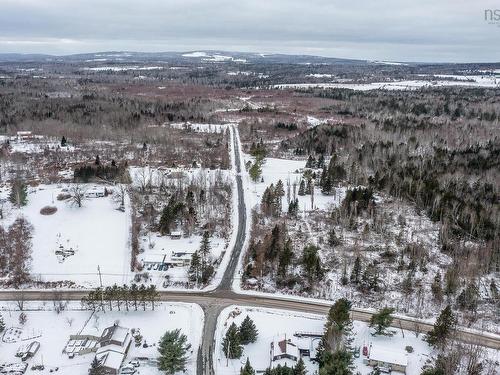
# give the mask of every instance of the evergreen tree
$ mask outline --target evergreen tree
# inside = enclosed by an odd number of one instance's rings
[[[317,161],[316,168],[324,168],[325,164],[325,161],[323,153],[322,155],[321,153]]]
[[[303,179],[301,179],[299,186],[298,195],[300,196],[304,196],[305,194],[305,183]]]
[[[353,268],[351,272],[350,279],[351,283],[358,284],[359,284],[360,280],[361,272],[361,261],[359,256],[357,256],[355,260]]]
[[[91,365],[89,371],[89,375],[104,375],[107,373],[106,372],[100,360],[97,359],[97,357],[94,357],[93,362],[92,360]]]
[[[241,324],[241,325],[239,329],[240,341],[242,345],[246,345],[250,343],[254,343],[256,341],[258,336],[258,332],[254,323],[248,315],[247,315]]]
[[[64,135],[61,140],[61,147],[66,147],[67,143],[66,137]]]
[[[298,202],[298,198],[294,198],[296,199],[290,201],[288,209],[288,213],[290,217],[296,218],[298,214],[299,205]]]
[[[374,263],[370,263],[365,269],[362,276],[361,285],[364,291],[374,291],[378,290],[379,281],[380,281],[378,269]]]
[[[261,177],[262,171],[263,158],[259,156],[257,156],[254,161],[249,170],[249,173],[250,177],[254,183],[257,183]]]
[[[99,155],[96,155],[95,162],[94,164],[98,166],[99,164],[100,166],[100,160]]]
[[[303,362],[302,356],[297,363],[293,370],[293,375],[307,375],[307,371],[305,367],[304,360]]]
[[[276,197],[281,211],[282,199],[283,198],[285,194],[284,187],[282,180],[281,179],[277,182],[274,193]]]
[[[201,242],[199,251],[202,267],[204,269],[206,268],[211,249],[210,240],[210,234],[208,231],[204,231]]]
[[[476,312],[479,301],[480,295],[479,297],[479,292],[478,288],[474,282],[470,282],[466,287],[460,294],[457,299],[457,304],[460,309],[464,310],[468,310],[474,312]]]
[[[0,333],[2,333],[5,329],[5,324],[3,318],[3,317],[0,313]]]
[[[283,250],[279,256],[279,260],[278,271],[279,276],[283,278],[286,278],[288,269],[293,257],[292,244],[290,237],[285,243]]]
[[[327,322],[325,326],[324,342],[323,344],[325,351],[337,351],[344,348],[349,349],[352,341],[352,321],[350,317],[351,302],[344,298],[341,298],[336,301],[329,311],[327,318]]]
[[[187,343],[187,336],[181,333],[180,328],[172,331],[168,331],[163,335],[158,344],[158,350],[160,354],[158,358],[158,366],[159,370],[164,371],[167,375],[172,375],[177,372],[181,371],[185,371],[187,360],[187,352],[191,347],[191,345]]]
[[[389,328],[393,320],[392,314],[395,310],[392,308],[384,307],[379,311],[375,314],[372,315],[370,322],[370,327],[375,327],[375,335],[387,335],[387,328]]]
[[[435,276],[432,284],[431,285],[431,290],[434,298],[437,302],[441,302],[443,298],[442,280],[440,272],[438,271]]]
[[[331,353],[328,352],[325,359],[322,367],[320,368],[319,375],[351,375],[352,373],[351,367],[352,363],[352,356],[350,352],[344,349],[343,349],[332,352],[334,353]]]
[[[425,339],[432,346],[441,348],[445,346],[447,341],[452,333],[455,327],[456,323],[456,318],[452,311],[452,310],[449,304],[442,311],[436,321],[433,328],[427,335]]]
[[[222,345],[223,351],[227,358],[231,359],[240,358],[242,354],[243,349],[241,344],[240,339],[239,331],[234,321],[230,326],[223,340]]]
[[[245,365],[240,371],[240,375],[255,375],[255,371],[252,367],[249,361],[249,359],[247,356],[247,360]]]
[[[198,251],[195,251],[192,255],[190,263],[190,267],[188,271],[189,280],[197,283],[199,282],[201,274],[201,263]]]
[[[315,157],[314,159],[312,155],[309,155],[308,159],[305,166],[307,168],[314,168],[316,166],[316,162]]]
[[[321,260],[318,253],[319,248],[314,245],[308,245],[304,248],[301,260],[302,266],[309,281],[311,283],[321,278],[323,274],[323,270],[321,266]]]
[[[313,193],[313,182],[312,178],[309,178],[307,181],[306,190],[306,194],[310,195],[311,194]]]
[[[328,242],[329,246],[334,247],[340,245],[341,242],[336,235],[334,228],[333,228],[329,231],[328,238]]]
[[[27,203],[27,185],[21,179],[17,178],[12,182],[11,190],[9,196],[9,198],[10,202],[18,207],[25,206]]]
[[[321,186],[322,189],[321,190],[323,194],[327,195],[331,194],[333,187],[332,180],[331,182],[331,177],[328,175],[326,175]]]

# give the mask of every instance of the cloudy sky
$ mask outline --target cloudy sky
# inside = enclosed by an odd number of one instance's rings
[[[492,23],[485,21],[485,9],[500,9],[500,2],[487,0],[0,0],[0,53],[13,52],[63,54],[116,50],[140,51],[185,51],[203,49],[216,49],[233,51],[302,54],[311,54],[336,57],[404,61],[445,61],[449,62],[500,61],[500,20]]]

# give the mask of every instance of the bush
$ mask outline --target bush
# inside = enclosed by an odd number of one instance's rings
[[[57,196],[57,200],[60,201],[66,200],[70,198],[71,198],[71,194],[67,193],[59,193]]]
[[[405,351],[409,353],[413,353],[414,352],[414,348],[411,346],[406,346],[405,349]]]
[[[51,206],[45,206],[40,210],[40,214],[45,215],[52,215],[57,212],[57,207]]]

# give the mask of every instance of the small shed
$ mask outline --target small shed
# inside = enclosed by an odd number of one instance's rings
[[[180,231],[172,231],[170,234],[170,238],[173,239],[181,239],[182,237],[182,232]]]

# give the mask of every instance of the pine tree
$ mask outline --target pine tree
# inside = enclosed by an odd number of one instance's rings
[[[240,375],[255,375],[255,371],[250,364],[249,359],[247,356],[247,360],[245,365],[240,371]]]
[[[96,358],[98,357],[94,357],[93,362],[92,360],[91,365],[89,371],[89,375],[102,375],[106,374],[106,372],[100,361]]]
[[[305,183],[303,179],[301,179],[299,187],[298,194],[300,196],[304,196],[305,194]]]
[[[2,333],[5,329],[5,324],[3,318],[3,317],[0,313],[0,333]]]
[[[246,345],[250,343],[254,343],[257,339],[258,335],[258,332],[254,323],[248,315],[247,315],[243,321],[239,329],[240,341],[242,345]]]
[[[307,371],[305,367],[304,360],[303,362],[302,356],[297,363],[293,370],[293,375],[307,375]]]
[[[392,308],[385,307],[375,314],[373,314],[370,320],[370,327],[375,327],[375,335],[387,335],[386,329],[390,326],[393,320],[392,314],[395,310]]]
[[[239,331],[234,321],[230,326],[223,340],[222,345],[223,351],[227,358],[231,359],[240,358],[242,354],[243,349],[241,344],[240,339]]]
[[[67,145],[67,141],[65,136],[63,136],[61,140],[61,147],[65,147]]]
[[[208,265],[208,261],[210,254],[211,250],[210,239],[210,234],[208,231],[204,231],[201,242],[199,252],[201,262],[201,266],[202,272],[206,269]]]
[[[474,312],[477,310],[478,303],[480,297],[478,288],[474,282],[470,282],[466,287],[460,294],[457,299],[457,304],[460,309],[464,310],[468,310]]]
[[[351,302],[345,298],[341,298],[336,301],[329,311],[327,318],[327,322],[325,326],[324,342],[325,348],[323,349],[329,349],[332,351],[336,351],[345,348],[350,348],[352,340],[352,321],[350,317]]]
[[[190,263],[190,267],[188,271],[188,274],[190,281],[198,283],[200,279],[201,261],[197,250],[192,255]]]
[[[322,367],[319,372],[320,375],[351,375],[352,373],[351,367],[352,363],[352,356],[350,352],[344,349],[340,349],[331,353],[328,352],[325,356],[324,362]]]
[[[96,166],[100,165],[100,160],[99,155],[96,155],[95,161],[95,165],[98,165]]]
[[[434,298],[437,302],[441,302],[443,298],[442,280],[440,272],[438,271],[435,276],[432,284],[431,285],[431,290]]]
[[[308,159],[305,166],[307,168],[314,168],[316,164],[316,160],[311,156],[313,155],[309,155]]]
[[[359,284],[360,280],[361,270],[361,261],[359,256],[357,256],[355,260],[353,268],[351,272],[350,279],[351,283],[358,284]]]
[[[261,176],[262,172],[262,165],[263,161],[261,157],[256,157],[254,162],[251,166],[249,170],[249,173],[250,177],[254,183],[258,182]]]
[[[280,210],[281,212],[282,198],[283,198],[285,194],[284,187],[282,180],[280,178],[277,183],[275,188],[274,193],[279,203]]]
[[[290,237],[285,243],[283,250],[279,256],[278,273],[280,277],[285,278],[286,278],[288,269],[293,257],[292,244]]]
[[[329,246],[334,247],[340,244],[341,242],[336,235],[334,228],[333,228],[329,231],[328,238],[328,242]]]
[[[172,331],[168,331],[163,335],[158,344],[158,350],[160,354],[158,358],[158,366],[159,370],[164,371],[167,375],[172,375],[177,372],[181,371],[185,371],[187,360],[187,352],[191,347],[191,345],[187,343],[187,336],[181,333],[180,328]]]
[[[27,203],[27,185],[21,179],[17,178],[12,182],[11,190],[9,196],[9,198],[10,202],[18,207],[25,206]]]
[[[313,193],[313,182],[312,178],[309,178],[307,181],[306,190],[306,194],[309,195]]]
[[[454,329],[456,324],[456,318],[452,311],[452,310],[449,304],[442,311],[436,321],[433,328],[427,335],[425,339],[431,346],[438,347],[444,347],[446,343]]]
[[[303,267],[310,284],[317,280],[321,278],[323,274],[323,270],[321,266],[321,260],[318,254],[319,249],[313,245],[309,245],[304,248],[301,261]]]

